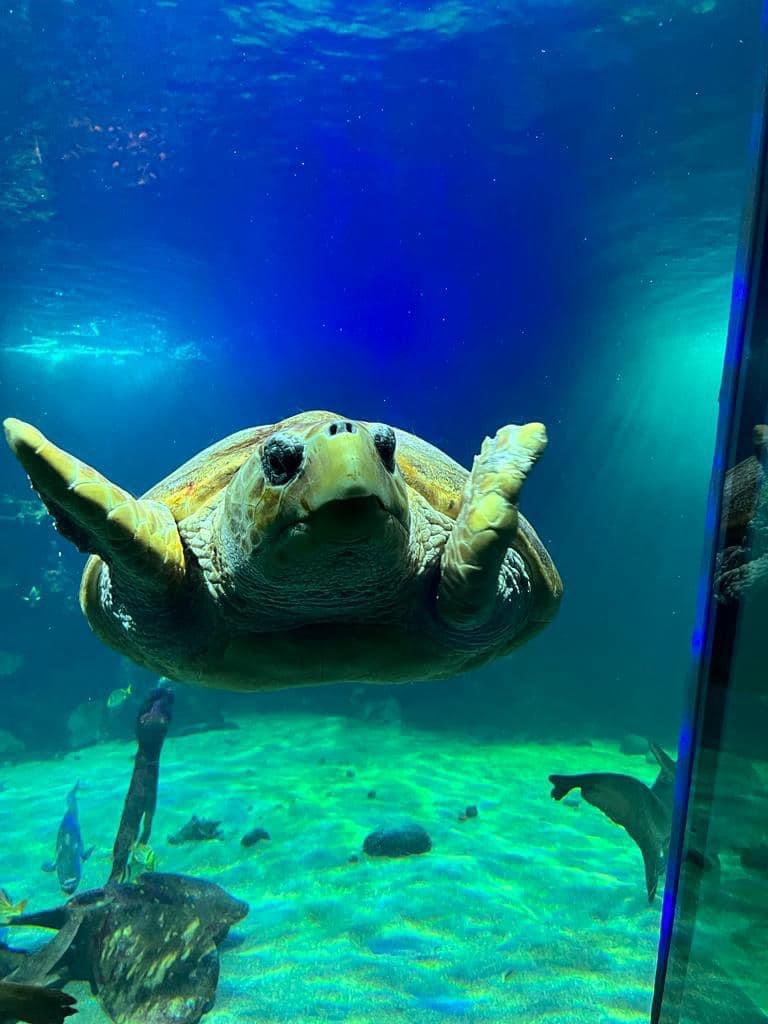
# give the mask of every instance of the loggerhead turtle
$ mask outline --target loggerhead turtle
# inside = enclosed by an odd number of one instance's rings
[[[80,604],[94,632],[105,642],[143,666],[168,677],[220,688],[269,689],[337,681],[398,682],[449,677],[505,654],[529,639],[554,617],[563,591],[559,574],[533,529],[517,509],[523,481],[547,443],[543,425],[506,426],[485,441],[469,473],[437,448],[411,434],[384,424],[349,420],[327,411],[299,413],[278,423],[241,431],[204,450],[137,499],[46,439],[36,428],[13,418],[5,421],[6,438],[63,535],[90,556],[80,586]]]

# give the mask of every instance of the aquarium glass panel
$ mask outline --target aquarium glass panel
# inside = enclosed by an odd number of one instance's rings
[[[678,1022],[750,1024],[768,1020],[765,947],[768,795],[766,728],[768,724],[768,693],[764,647],[766,536],[765,450],[768,443],[768,346],[768,273],[765,260],[768,220],[768,141],[766,120],[756,119],[753,179],[737,266],[721,400],[721,411],[710,501],[710,547],[706,556],[694,646],[696,672],[681,734],[674,837],[671,844],[652,1024]]]

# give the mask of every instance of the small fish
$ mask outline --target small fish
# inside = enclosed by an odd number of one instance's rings
[[[14,904],[5,889],[0,888],[0,922],[17,914],[21,914],[26,906],[28,901],[24,900]]]
[[[148,845],[137,842],[132,848],[126,869],[125,878],[125,882],[132,882],[142,874],[150,872],[156,872],[157,868],[157,858],[155,852]]]
[[[80,882],[83,862],[91,855],[94,847],[84,850],[79,824],[76,796],[79,785],[79,780],[67,796],[67,809],[59,827],[56,844],[55,860],[42,866],[44,871],[56,872],[60,887],[65,894],[70,895],[74,893]]]
[[[220,821],[199,818],[195,814],[176,834],[168,836],[168,842],[172,845],[177,845],[190,841],[201,841],[217,839],[221,837],[221,833],[219,829]]]
[[[132,696],[133,692],[132,683],[126,687],[113,690],[109,695],[107,699],[107,709],[114,710],[120,707]]]

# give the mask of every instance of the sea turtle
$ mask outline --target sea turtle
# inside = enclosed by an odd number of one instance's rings
[[[63,535],[90,555],[81,583],[80,604],[93,630],[105,642],[143,666],[169,677],[221,688],[270,689],[335,681],[399,682],[449,677],[505,654],[529,639],[554,617],[563,591],[559,574],[533,529],[517,510],[522,484],[547,443],[542,423],[504,427],[484,442],[470,473],[425,440],[385,424],[352,420],[317,410],[233,434],[200,453],[137,499],[46,439],[36,428],[13,418],[5,421],[6,438]]]

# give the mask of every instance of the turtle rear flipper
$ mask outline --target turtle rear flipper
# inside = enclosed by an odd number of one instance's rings
[[[165,586],[182,578],[185,570],[184,552],[176,523],[168,507],[160,502],[135,498],[102,476],[99,472],[52,444],[35,427],[15,419],[5,419],[4,424],[7,441],[54,520],[60,533],[84,552],[98,555],[108,564],[129,575],[140,585]]]

